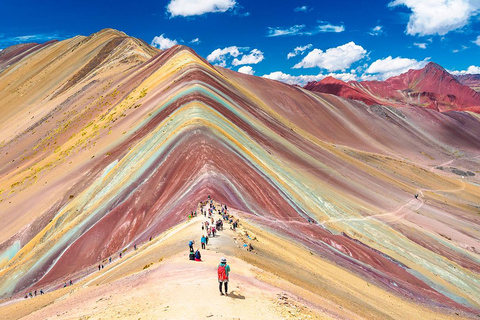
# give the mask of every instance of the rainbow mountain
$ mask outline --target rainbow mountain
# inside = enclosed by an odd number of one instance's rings
[[[178,45],[162,52],[139,40],[110,28],[87,37],[79,36],[67,40],[10,47],[0,52],[0,283],[0,295],[6,300],[22,296],[33,288],[50,287],[80,275],[125,248],[160,235],[180,225],[207,195],[232,209],[251,229],[272,241],[256,242],[257,254],[236,253],[246,261],[304,288],[309,292],[346,308],[351,314],[343,317],[400,318],[405,304],[385,305],[370,294],[365,284],[429,314],[449,314],[452,310],[468,318],[480,313],[480,169],[480,120],[478,114],[467,111],[439,111],[421,107],[367,104],[213,66],[188,47]],[[347,284],[333,275],[327,279],[324,263],[357,279]]]

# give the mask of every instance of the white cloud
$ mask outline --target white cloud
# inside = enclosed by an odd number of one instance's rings
[[[236,57],[240,55],[240,48],[236,46],[231,46],[221,49],[219,48],[214,50],[214,51],[207,56],[207,60],[212,63],[216,63],[221,66],[224,67],[226,66],[226,60],[228,56]]]
[[[219,48],[215,50],[207,56],[207,60],[210,62],[223,67],[227,67],[227,59],[234,58],[231,65],[236,66],[248,64],[256,64],[264,60],[264,53],[257,49],[252,49],[248,55],[241,52],[248,50],[248,47],[243,47],[231,46],[221,49]]]
[[[200,44],[201,42],[199,38],[194,38],[196,39],[193,39],[189,42],[192,44]]]
[[[308,10],[308,6],[299,6],[301,7],[296,7],[294,10],[294,12],[307,12]]]
[[[472,65],[468,67],[467,70],[457,71],[449,71],[451,74],[456,75],[473,74],[480,74],[480,66],[478,66]]]
[[[474,43],[479,46],[480,46],[480,36],[478,36],[476,40],[472,42]]]
[[[371,29],[372,30],[368,33],[373,36],[378,36],[384,33],[383,27],[379,25],[378,25]]]
[[[238,69],[238,72],[246,74],[253,75],[255,72],[251,66],[243,66]]]
[[[309,36],[314,35],[320,33],[326,33],[330,32],[337,33],[345,31],[345,27],[342,25],[336,26],[324,21],[319,21],[320,25],[310,29],[305,30],[306,26],[305,24],[299,25],[295,25],[287,28],[281,27],[268,27],[267,37],[284,36],[305,35]]]
[[[40,43],[56,39],[61,39],[65,37],[59,35],[59,34],[54,33],[52,34],[39,34],[27,35],[10,37],[4,38],[4,34],[0,34],[0,45],[5,45],[7,46],[30,42],[30,43],[34,42],[38,42]]]
[[[287,54],[287,59],[289,59],[298,55],[303,55],[306,50],[311,48],[312,46],[312,44],[307,44],[309,45],[301,46],[294,48],[294,51]]]
[[[151,45],[160,49],[163,50],[167,49],[177,44],[178,42],[175,40],[174,40],[164,37],[164,34],[162,34],[162,35],[154,37],[151,43]]]
[[[287,28],[275,27],[277,28],[269,27],[268,28],[268,32],[267,36],[270,37],[281,36],[285,36],[301,34],[301,30],[305,28],[305,25],[294,25],[294,26]]]
[[[452,50],[453,53],[457,53],[461,51],[463,51],[469,48],[468,46],[462,45],[460,49],[456,49]]]
[[[395,0],[388,5],[391,7],[403,5],[412,10],[407,27],[406,33],[410,35],[418,35],[422,36],[429,35],[444,35],[449,32],[463,27],[468,24],[471,17],[475,16],[479,13],[480,5],[480,1],[476,0]]]
[[[301,62],[297,63],[293,68],[310,68],[317,67],[333,71],[344,70],[350,67],[355,62],[365,57],[367,51],[362,47],[352,42],[333,48],[328,49],[324,52],[320,49],[315,49],[310,52],[303,58]]]
[[[252,49],[249,55],[243,55],[240,60],[236,58],[233,60],[232,65],[236,66],[240,65],[249,64],[256,64],[264,60],[264,53],[261,51],[257,49]]]
[[[339,33],[345,31],[345,27],[343,25],[337,26],[328,23],[323,25],[318,26],[318,31],[322,33],[332,32],[335,33]]]
[[[167,12],[170,12],[171,17],[180,16],[189,16],[202,15],[206,13],[215,12],[225,12],[233,8],[236,4],[236,0],[171,0],[167,7]]]
[[[295,76],[281,72],[282,71],[276,71],[269,74],[263,75],[262,77],[283,82],[289,84],[297,84],[303,86],[312,81],[319,81],[329,76],[336,78],[343,81],[353,81],[358,79],[355,73],[335,73],[312,75],[305,75]]]
[[[390,56],[384,59],[379,59],[372,63],[367,69],[364,73],[371,74],[378,74],[378,78],[383,80],[406,72],[411,69],[421,69],[428,63],[430,58],[427,58],[421,61],[418,61],[414,59],[403,58],[399,57],[393,58]]]
[[[427,43],[414,43],[414,45],[418,47],[418,48],[425,49],[426,49],[427,45]]]

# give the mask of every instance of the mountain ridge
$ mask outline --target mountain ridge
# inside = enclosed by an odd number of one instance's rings
[[[242,214],[242,218],[266,233],[271,233],[366,280],[399,298],[414,297],[419,304],[472,312],[480,307],[479,296],[472,273],[480,270],[476,255],[476,235],[466,235],[460,230],[471,225],[479,190],[473,182],[478,181],[476,153],[480,144],[479,118],[467,112],[445,113],[410,107],[397,109],[378,105],[366,106],[360,103],[213,66],[187,46],[178,46],[162,51],[142,47],[141,42],[120,40],[112,50],[107,44],[123,36],[108,30],[85,38],[68,39],[49,46],[20,60],[0,74],[0,92],[9,92],[0,105],[0,134],[0,216],[3,226],[0,241],[0,293],[6,298],[40,286],[51,286],[91,267],[134,244],[162,234],[182,222],[208,195]],[[266,246],[255,263],[273,268],[279,263],[289,265],[288,257],[273,257]],[[455,168],[474,173],[462,180],[438,167],[453,160]],[[356,298],[365,309],[379,315],[384,311],[365,302],[360,293]],[[429,222],[439,212],[456,223]],[[440,272],[450,277],[448,284],[437,277]],[[415,192],[423,192],[418,202],[412,199]],[[42,82],[35,78],[44,69],[55,71],[40,74]],[[336,299],[346,299],[343,292],[334,294]],[[22,107],[12,112],[8,109],[21,103]],[[124,60],[132,50],[135,58]],[[439,233],[452,239],[447,243]]]
[[[339,80],[332,86],[331,80],[308,83],[305,88],[312,91],[335,94],[348,98],[365,102],[369,105],[376,104],[388,105],[396,107],[409,106],[423,107],[443,112],[448,111],[459,111],[463,110],[467,111],[480,112],[480,94],[469,87],[462,84],[452,75],[441,66],[430,61],[424,68],[416,70],[410,70],[400,75],[392,77],[384,81],[366,81],[358,82],[354,81],[344,82]]]

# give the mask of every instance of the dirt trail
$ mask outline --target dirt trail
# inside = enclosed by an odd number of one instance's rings
[[[433,192],[454,193],[459,192],[465,190],[465,182],[461,179],[456,179],[460,182],[461,186],[457,188],[451,189],[432,189],[420,188],[416,189],[418,194],[418,198],[409,200],[409,201],[392,211],[377,214],[365,217],[357,218],[347,218],[331,219],[324,221],[319,225],[325,226],[325,224],[339,222],[349,222],[364,221],[381,218],[382,221],[389,222],[394,222],[404,218],[410,213],[414,211],[418,210],[424,205],[425,201],[422,199],[424,196],[423,192]],[[451,160],[439,165],[444,166],[450,164],[455,160]],[[433,166],[430,171],[432,172],[436,169]]]
[[[231,255],[238,245],[235,241],[236,233],[229,229],[219,232],[217,237],[211,238],[206,250],[201,250],[203,262],[188,261],[188,239],[196,239],[195,249],[200,246],[201,226],[202,217],[198,217],[173,229],[165,235],[142,248],[109,265],[103,270],[93,274],[78,284],[0,308],[0,319],[175,319],[320,319],[333,318],[305,306],[299,298],[261,280],[259,276],[275,277]],[[226,257],[232,270],[228,297],[219,294],[216,270],[221,257]],[[157,258],[164,246],[170,246],[172,242],[184,244],[184,250],[159,263]],[[118,277],[133,269],[137,271],[125,277]],[[153,265],[145,268],[144,261],[152,261]],[[25,307],[30,308],[31,312],[26,312]]]

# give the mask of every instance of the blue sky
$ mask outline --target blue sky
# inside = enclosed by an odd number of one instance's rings
[[[420,68],[430,61],[438,63],[450,71],[480,73],[480,0],[436,0],[340,1],[306,0],[302,1],[198,0],[145,0],[138,4],[133,1],[23,1],[19,0],[0,3],[0,49],[21,42],[43,42],[52,39],[63,39],[78,35],[88,35],[104,28],[114,28],[164,49],[176,43],[188,45],[214,64],[287,82],[304,84],[311,80],[319,80],[328,75],[333,75],[344,80],[384,79],[406,71],[410,68]]]

